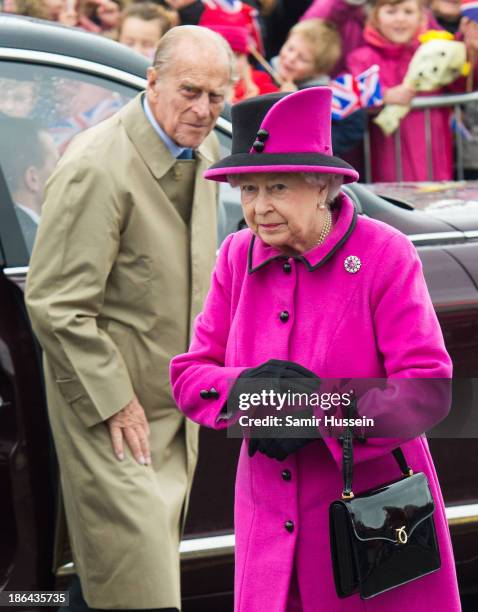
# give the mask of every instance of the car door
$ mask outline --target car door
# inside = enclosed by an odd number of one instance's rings
[[[48,424],[41,368],[40,349],[33,336],[23,301],[23,289],[37,226],[41,219],[41,192],[55,164],[75,135],[107,118],[134,97],[145,86],[145,80],[103,65],[58,55],[15,49],[15,59],[0,56],[0,269],[0,500],[0,583],[6,590],[63,587],[75,570],[72,563],[51,572],[54,524],[57,511],[57,466]],[[202,431],[200,459],[190,505],[189,518],[181,548],[185,610],[204,603],[212,593],[223,592],[219,597],[212,596],[210,604],[226,608],[232,601],[233,564],[232,505],[237,448],[231,448],[230,441],[214,432]],[[221,184],[218,232],[218,244],[229,233],[236,230],[242,217],[238,193]],[[216,128],[223,153],[229,153],[231,145],[230,124],[221,118]],[[210,563],[217,569],[214,575],[210,572]]]
[[[55,579],[51,571],[52,561],[51,557],[56,499],[56,464],[47,420],[41,368],[40,350],[33,337],[23,301],[23,290],[38,223],[41,218],[42,192],[57,160],[75,135],[113,114],[137,94],[144,81],[125,73],[122,79],[110,79],[107,67],[87,65],[67,57],[52,56],[51,62],[38,60],[42,54],[25,51],[23,60],[0,59],[0,499],[0,584],[5,590],[53,588]],[[73,63],[77,69],[68,68]]]

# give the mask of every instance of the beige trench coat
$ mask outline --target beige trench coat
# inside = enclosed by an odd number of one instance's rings
[[[201,178],[205,169],[218,158],[218,142],[211,134],[197,151],[194,197],[189,228],[161,187],[162,181],[172,180],[175,162],[145,116],[138,96],[114,116],[76,138],[65,154],[47,187],[46,200],[27,280],[26,301],[34,329],[43,348],[49,414],[59,462],[63,496],[74,562],[80,577],[86,601],[90,607],[120,609],[180,607],[179,558],[180,525],[197,458],[197,426],[186,420],[172,400],[169,379],[169,359],[187,350],[192,321],[202,307],[215,257],[217,186]],[[152,466],[139,466],[128,453],[123,463],[114,457],[105,420],[129,403],[135,392],[145,410],[151,429]]]

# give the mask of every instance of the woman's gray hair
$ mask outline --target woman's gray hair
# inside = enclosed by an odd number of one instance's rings
[[[319,186],[328,186],[328,193],[326,203],[329,207],[333,207],[334,202],[340,191],[343,182],[344,176],[340,174],[314,173],[309,173],[303,172],[299,173],[307,183]]]
[[[319,172],[313,173],[304,172],[294,173],[303,178],[308,184],[326,187],[328,187],[328,193],[326,203],[328,206],[332,208],[335,200],[340,191],[343,182],[344,176],[340,174],[324,173]],[[232,187],[238,187],[241,178],[241,174],[230,174],[226,176],[229,183]]]

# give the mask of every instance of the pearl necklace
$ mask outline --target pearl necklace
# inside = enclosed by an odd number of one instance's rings
[[[315,245],[318,246],[322,244],[325,240],[330,232],[332,228],[332,215],[330,210],[327,206],[326,210],[324,223],[321,231],[319,235],[319,238]]]

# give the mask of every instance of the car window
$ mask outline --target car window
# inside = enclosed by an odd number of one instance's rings
[[[137,89],[85,73],[49,66],[2,61],[0,65],[0,167],[4,180],[0,184],[6,185],[8,193],[0,192],[0,206],[3,210],[2,220],[7,218],[14,227],[8,227],[9,234],[21,231],[26,249],[24,266],[28,263],[40,218],[45,184],[72,138],[77,134],[107,118],[120,109],[138,93]]]

